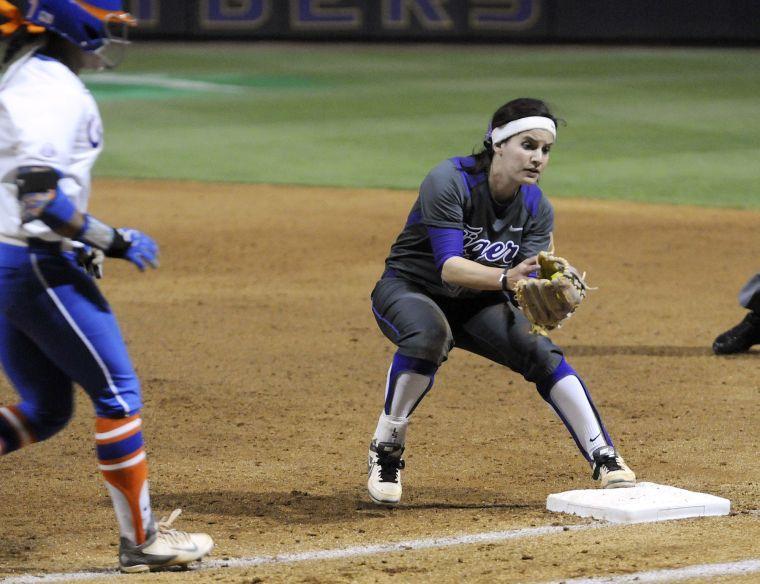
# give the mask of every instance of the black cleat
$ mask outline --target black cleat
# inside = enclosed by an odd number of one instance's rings
[[[760,314],[751,311],[740,323],[717,337],[714,342],[712,348],[715,354],[722,355],[739,353],[748,351],[750,347],[756,344],[760,344]]]

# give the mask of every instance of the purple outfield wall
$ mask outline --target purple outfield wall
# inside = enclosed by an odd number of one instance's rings
[[[760,0],[396,0],[127,0],[130,9],[141,22],[135,36],[146,38],[202,38],[317,40],[381,40],[492,41],[517,42],[523,40],[547,42],[654,42],[757,43],[760,39]]]

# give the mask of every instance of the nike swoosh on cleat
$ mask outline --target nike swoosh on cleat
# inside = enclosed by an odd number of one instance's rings
[[[197,552],[198,548],[196,544],[195,545],[194,543],[192,547],[188,547],[170,546],[172,550],[174,550],[180,552]]]

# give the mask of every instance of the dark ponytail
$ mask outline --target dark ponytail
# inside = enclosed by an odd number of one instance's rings
[[[8,38],[6,47],[2,62],[3,67],[13,60],[17,53],[27,45],[33,37],[30,35],[26,26],[21,26]]]

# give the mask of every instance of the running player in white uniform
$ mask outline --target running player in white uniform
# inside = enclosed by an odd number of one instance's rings
[[[121,0],[37,0],[33,2],[0,3],[5,21],[3,32],[10,35],[4,61],[7,66],[0,83],[0,363],[21,399],[17,404],[0,407],[0,455],[51,437],[68,423],[73,410],[73,382],[85,388],[96,412],[95,437],[99,464],[115,509],[120,531],[119,567],[126,572],[144,571],[197,561],[210,552],[214,544],[208,535],[183,532],[170,528],[177,512],[167,521],[156,522],[152,515],[148,491],[146,454],[143,448],[140,387],[114,315],[93,280],[103,255],[132,261],[140,270],[157,265],[158,247],[150,237],[135,229],[114,229],[86,213],[91,187],[90,172],[103,146],[101,119],[95,102],[77,75],[83,67],[115,66],[114,52],[126,44],[126,29],[136,21],[122,9]]]

